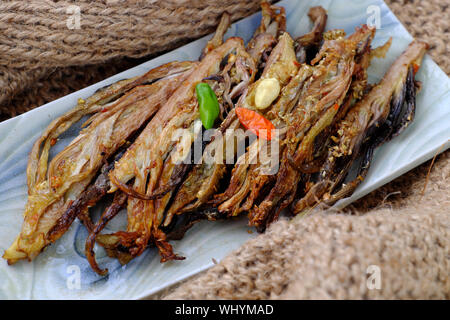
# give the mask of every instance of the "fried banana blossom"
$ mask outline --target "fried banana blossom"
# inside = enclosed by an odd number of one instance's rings
[[[327,11],[319,6],[310,8],[308,15],[312,23],[312,31],[294,39],[286,31],[285,8],[261,2],[262,19],[246,47],[242,38],[223,39],[231,23],[231,15],[224,12],[215,33],[205,46],[197,62],[172,62],[150,70],[144,75],[121,81],[99,90],[86,100],[80,99],[76,107],[52,122],[32,147],[27,168],[28,197],[21,232],[3,255],[10,265],[22,259],[31,260],[67,231],[75,219],[79,218],[89,231],[85,246],[86,259],[96,273],[104,277],[109,270],[100,267],[95,258],[96,244],[104,248],[108,256],[126,264],[150,247],[156,247],[162,262],[185,259],[175,253],[169,241],[181,239],[186,231],[198,221],[228,219],[246,213],[250,224],[262,232],[286,207],[295,215],[303,215],[318,207],[327,209],[339,200],[352,194],[368,172],[375,148],[401,133],[414,119],[416,93],[421,84],[414,79],[429,45],[414,40],[393,64],[378,84],[369,84],[367,71],[373,57],[384,57],[391,44],[392,38],[379,48],[371,48],[376,29],[363,25],[348,36],[340,29],[326,31]],[[50,154],[59,137],[76,123],[84,121],[82,129],[73,141],[51,159]],[[123,230],[104,232],[106,225],[125,208],[127,213],[127,227]],[[88,210],[104,197],[112,201],[94,224]]]
[[[285,119],[288,128],[280,161],[280,167],[275,183],[263,200],[258,205],[254,205],[249,212],[249,222],[260,230],[264,230],[267,225],[278,217],[279,213],[292,202],[297,191],[297,187],[303,175],[298,169],[304,164],[313,160],[314,156],[314,140],[331,125],[345,99],[352,82],[356,67],[356,57],[358,46],[372,36],[375,30],[364,26],[347,38],[339,36],[335,39],[325,40],[318,54],[312,61],[312,75],[302,87],[302,91],[295,110]]]
[[[332,138],[335,142],[329,148],[327,158],[321,169],[316,182],[309,186],[309,190],[305,196],[293,204],[292,209],[293,214],[306,213],[319,203],[330,206],[340,199],[351,194],[363,180],[369,169],[373,154],[375,148],[403,131],[414,118],[416,89],[418,85],[414,80],[414,76],[429,45],[415,40],[399,58],[395,61],[379,84],[375,86],[350,110],[346,116],[338,125],[336,135]],[[343,182],[353,164],[358,157],[362,158],[356,173],[356,178],[344,184]]]
[[[240,155],[238,145],[243,145],[244,135],[238,136],[228,133],[234,133],[241,129],[241,125],[234,111],[234,104],[231,103],[231,108],[226,118],[221,124],[217,130],[220,135],[217,139],[214,135],[206,147],[202,156],[201,163],[196,165],[186,178],[177,192],[166,213],[163,227],[169,227],[173,222],[173,217],[184,213],[189,214],[198,210],[202,211],[206,207],[206,212],[212,211],[210,206],[206,205],[219,188],[222,180],[227,171],[227,158],[231,156],[227,151],[233,150],[233,159]],[[295,56],[292,52],[293,41],[285,31],[285,13],[283,8],[271,6],[267,3],[262,3],[262,18],[260,26],[255,32],[246,49],[259,68],[262,68],[260,78],[256,83],[250,84],[250,81],[243,82],[235,87],[234,91],[241,91],[241,86],[245,86],[245,90],[238,100],[236,106],[255,110],[254,101],[255,89],[262,80],[269,77],[274,77],[283,85],[297,69],[295,63]],[[194,216],[217,220],[218,214],[194,214]],[[192,219],[184,219],[190,221]]]
[[[178,178],[180,173],[177,169],[179,161],[184,159],[189,152],[193,143],[201,133],[201,125],[199,121],[198,103],[195,94],[195,88],[196,84],[213,76],[220,78],[230,77],[227,82],[229,86],[223,87],[223,92],[218,91],[221,87],[216,88],[216,94],[219,98],[219,103],[224,104],[226,94],[234,95],[232,85],[245,81],[249,82],[254,79],[248,75],[255,73],[254,61],[245,50],[242,38],[230,38],[225,43],[207,53],[200,63],[150,122],[135,142],[116,165],[110,176],[113,187],[111,191],[118,189],[131,196],[128,201],[127,209],[128,213],[128,226],[126,232],[122,231],[109,235],[99,235],[96,240],[106,248],[109,255],[118,258],[121,263],[126,263],[143,252],[150,241],[158,247],[162,261],[182,258],[175,255],[163,232],[158,228],[162,221],[165,207],[171,196],[174,187],[181,182]],[[181,129],[186,129],[189,134],[179,137],[176,131]]]
[[[49,239],[49,232],[71,205],[81,194],[97,174],[104,161],[118,150],[128,137],[153,115],[187,76],[195,63],[189,62],[173,62],[154,69],[142,76],[119,82],[105,89],[101,90],[85,101],[81,100],[76,108],[53,121],[33,146],[30,156],[27,169],[28,199],[25,209],[22,230],[10,248],[5,251],[4,257],[10,265],[21,259],[33,259],[49,244],[61,236],[63,232],[56,233]],[[77,137],[48,163],[50,149],[57,141],[57,137],[87,114],[92,114]]]
[[[173,215],[192,211],[197,209],[204,205],[218,189],[220,180],[223,176],[226,170],[226,152],[216,154],[214,163],[208,163],[203,159],[202,163],[194,168],[183,184],[178,192],[172,205],[168,211],[166,220],[164,225],[168,226],[171,221]],[[249,86],[247,95],[241,97],[237,104],[238,107],[242,107],[253,110],[258,110],[255,106],[255,92],[259,85],[264,79],[269,78],[275,79],[283,86],[288,82],[292,75],[296,73],[298,67],[296,63],[292,39],[288,33],[284,33],[280,38],[279,42],[272,51],[269,57],[265,68],[260,78],[255,82]],[[208,157],[215,150],[220,150],[227,149],[226,145],[241,144],[245,138],[245,135],[239,136],[226,133],[221,140],[216,140],[208,146],[205,152],[204,158]],[[233,109],[224,124],[231,123],[226,129],[232,129],[233,133],[242,128],[240,123],[235,114]],[[234,158],[238,153],[238,148],[234,148]],[[263,111],[268,112],[270,107]]]
[[[255,141],[252,144],[246,154],[240,157],[232,173],[231,180],[229,186],[224,193],[215,196],[214,205],[218,207],[219,212],[226,213],[229,215],[235,216],[242,212],[249,211],[260,194],[264,194],[263,189],[268,187],[273,181],[275,177],[273,174],[266,174],[278,169],[269,166],[261,160],[261,147],[268,147],[265,158],[279,158],[278,150],[273,150],[268,146]],[[312,69],[305,64],[298,68],[291,68],[291,72],[295,75],[285,79],[285,84],[279,98],[274,104],[265,114],[266,118],[270,120],[280,132],[278,139],[283,139],[287,128],[285,119],[293,110],[297,106],[298,100],[305,82],[312,74]],[[322,33],[325,27],[327,17],[326,12],[322,7],[312,7],[309,12],[309,16],[314,23],[313,29],[310,33],[298,38],[294,42],[294,49],[291,42],[283,46],[279,45],[278,54],[282,52],[291,59],[284,59],[284,65],[289,66],[293,65],[300,66],[300,62],[305,62],[305,56],[298,62],[292,52],[295,48],[307,48],[311,52],[317,52],[322,38]],[[273,70],[281,65],[272,65]]]

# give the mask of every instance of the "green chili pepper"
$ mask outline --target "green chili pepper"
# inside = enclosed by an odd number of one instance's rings
[[[216,119],[219,115],[220,110],[218,101],[216,96],[214,92],[208,84],[200,82],[196,86],[196,90],[197,98],[199,105],[200,118],[205,129],[211,129],[213,126]]]

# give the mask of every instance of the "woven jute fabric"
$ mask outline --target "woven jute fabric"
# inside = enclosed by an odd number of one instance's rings
[[[12,117],[124,70],[157,54],[174,48],[213,31],[217,25],[221,15],[225,11],[230,13],[233,21],[249,15],[259,10],[259,1],[223,0],[146,0],[116,0],[94,1],[89,0],[61,1],[33,0],[29,1],[0,1],[0,119]]]
[[[368,298],[450,298],[450,240],[449,206],[450,202],[450,150],[437,157],[425,188],[430,161],[404,175],[353,204],[343,213],[319,213],[289,222],[285,220],[275,223],[263,234],[248,242],[210,269],[151,298],[218,298],[231,299],[284,298],[288,299],[339,298],[363,299]],[[134,66],[156,55],[174,48],[213,31],[222,12],[229,11],[235,21],[259,10],[259,1],[215,0],[127,1],[123,0],[93,1],[57,1],[0,1],[0,121],[17,115]],[[414,36],[429,43],[431,47],[429,53],[446,73],[450,74],[449,39],[450,9],[446,1],[390,0],[386,2]],[[77,10],[73,5],[78,6],[81,16],[79,29],[68,29],[67,18]],[[376,271],[381,286],[370,287]]]

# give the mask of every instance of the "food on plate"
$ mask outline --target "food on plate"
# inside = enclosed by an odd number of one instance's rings
[[[96,92],[86,100],[80,100],[75,108],[52,122],[33,146],[27,169],[28,198],[21,232],[3,256],[10,265],[22,259],[32,260],[47,246],[56,241],[65,233],[77,217],[89,231],[84,252],[93,270],[101,276],[109,271],[100,267],[95,258],[95,243],[104,248],[109,256],[124,264],[141,255],[148,246],[156,246],[162,262],[183,259],[168,241],[179,239],[197,221],[227,219],[246,213],[250,224],[263,232],[285,209],[293,215],[305,214],[317,207],[327,208],[353,192],[368,172],[375,148],[401,133],[414,118],[416,93],[421,84],[414,77],[429,46],[414,40],[377,84],[369,84],[367,71],[373,58],[383,58],[393,39],[376,49],[371,46],[377,30],[364,24],[349,35],[338,29],[326,31],[327,13],[322,7],[312,7],[307,14],[314,25],[309,33],[293,38],[286,30],[286,16],[284,8],[263,2],[261,23],[246,46],[239,37],[224,38],[232,19],[227,13],[223,15],[215,34],[202,51],[198,61],[172,62],[153,69],[142,76],[120,81]],[[71,143],[50,160],[50,151],[64,132],[79,121],[84,121],[83,129]],[[127,229],[104,234],[104,229],[113,218],[126,209]],[[93,221],[88,210],[110,193],[112,200],[97,221]]]

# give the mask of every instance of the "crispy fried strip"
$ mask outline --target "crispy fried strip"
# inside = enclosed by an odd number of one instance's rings
[[[72,202],[71,204],[61,217],[60,217],[52,228],[48,233],[47,237],[48,241],[53,242],[64,234],[76,218],[86,212],[87,212],[88,208],[96,204],[107,192],[110,186],[109,173],[114,167],[114,162],[120,159],[124,152],[124,149],[114,157],[114,160],[109,163],[105,163],[100,170],[101,172],[93,184],[89,185],[87,189],[81,193],[78,199]],[[92,223],[88,215],[86,215],[83,222],[91,233],[92,230]]]
[[[104,228],[110,220],[111,220],[118,214],[121,209],[125,207],[127,196],[123,193],[119,191],[115,193],[113,203],[102,213],[100,220],[96,224],[86,240],[85,249],[85,253],[88,261],[92,269],[98,274],[102,276],[106,275],[108,273],[108,269],[101,269],[98,265],[95,256],[94,247],[97,236]]]
[[[201,61],[208,53],[217,48],[221,45],[223,44],[223,38],[226,32],[230,26],[231,24],[231,17],[229,13],[225,11],[222,15],[221,19],[214,35],[211,40],[208,41],[201,54],[199,60]]]
[[[247,45],[247,50],[256,62],[257,69],[261,72],[265,67],[266,63],[271,51],[277,43],[277,39],[286,31],[286,17],[284,8],[270,5],[268,2],[261,2],[262,16],[260,25]]]
[[[260,172],[266,172],[265,165],[260,163],[252,164],[250,154],[257,156],[260,152],[257,148],[258,141],[254,141],[247,154],[243,156],[233,170],[230,185],[224,193],[217,195],[212,203],[216,205],[220,204],[218,208],[220,212],[228,212],[232,215],[237,215],[241,212],[250,210],[260,193],[265,189],[266,185],[273,182],[273,176],[263,174]],[[303,85],[306,79],[312,74],[312,69],[305,64],[300,68],[299,72],[282,91],[280,98],[276,104],[267,112],[266,117],[272,121],[279,128],[286,127],[286,123],[283,119],[290,113],[297,102]],[[315,7],[310,9],[309,16],[315,24],[312,32],[299,38],[295,41],[297,49],[303,45],[305,51],[307,47],[310,52],[314,47],[317,52],[322,38],[322,32],[325,27],[327,15],[325,10],[320,7]],[[281,142],[285,138],[281,135]],[[305,62],[306,57],[300,61]],[[277,156],[272,153],[272,157]],[[297,63],[294,59],[293,63]]]

